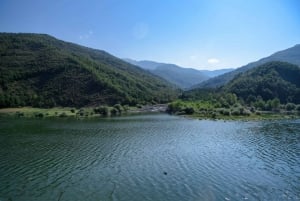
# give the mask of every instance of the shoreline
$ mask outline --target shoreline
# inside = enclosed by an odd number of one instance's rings
[[[129,107],[125,109],[123,107],[122,109],[118,108],[118,110],[113,107],[105,107],[109,112],[102,114],[96,112],[97,107],[85,107],[78,109],[71,107],[66,107],[44,108],[25,107],[11,108],[0,108],[0,117],[8,117],[31,118],[77,118],[99,118],[116,117],[118,116],[129,115],[147,113],[165,113],[168,104],[159,104],[157,105],[147,105],[136,107]]]
[[[41,108],[26,107],[12,108],[0,108],[0,117],[7,117],[30,118],[75,118],[79,119],[92,118],[103,118],[114,117],[139,114],[164,113],[172,115],[184,117],[193,119],[206,120],[229,120],[233,121],[237,120],[246,121],[272,120],[285,119],[300,119],[300,112],[274,112],[260,111],[260,114],[240,115],[219,115],[213,116],[209,114],[200,114],[196,113],[192,114],[171,114],[167,112],[167,104],[159,104],[157,105],[147,105],[135,107],[129,107],[124,110],[115,112],[117,113],[109,113],[105,115],[101,114],[95,112],[96,107],[88,107],[77,109],[70,107]],[[107,107],[111,110],[114,110],[114,107]]]

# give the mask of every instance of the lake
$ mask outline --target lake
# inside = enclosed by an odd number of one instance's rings
[[[153,114],[101,119],[87,119],[83,120],[69,119],[4,119],[0,118],[0,201],[67,201],[110,201],[139,201],[150,200],[160,201],[237,200],[300,200],[300,120],[250,121],[227,121],[197,120],[163,114]]]

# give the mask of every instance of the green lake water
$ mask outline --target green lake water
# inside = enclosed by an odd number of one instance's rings
[[[237,201],[246,200],[300,200],[300,120],[252,121],[218,121],[189,119],[163,114],[155,115],[141,115],[103,119],[88,119],[84,120],[68,119],[26,119],[0,118],[0,201],[107,201],[111,200],[120,201],[170,201],[233,200]]]

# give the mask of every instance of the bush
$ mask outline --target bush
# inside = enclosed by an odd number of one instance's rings
[[[168,105],[167,112],[170,113],[175,113],[180,112],[184,110],[184,104],[180,101],[175,101],[177,102],[173,102]]]
[[[67,114],[64,112],[63,112],[58,116],[61,117],[67,117]]]
[[[292,103],[287,103],[285,108],[286,108],[287,111],[290,111],[295,109],[296,107],[296,105]]]
[[[251,111],[247,109],[243,109],[242,113],[241,114],[246,116],[250,116],[251,115]]]
[[[187,114],[194,114],[195,111],[193,107],[188,107],[184,109],[184,112]]]
[[[231,113],[231,114],[236,116],[240,115],[240,109],[238,108],[234,108]]]
[[[231,114],[229,109],[223,108],[219,108],[218,110],[217,108],[217,112],[218,112],[223,115],[227,116],[231,116],[229,115]]]
[[[128,105],[124,105],[123,108],[125,112],[129,110],[130,109]]]
[[[122,105],[118,104],[117,104],[113,106],[119,113],[123,113],[122,112],[124,109]]]
[[[73,109],[69,110],[73,113],[75,113],[75,109]]]
[[[36,116],[35,117],[41,118],[45,116],[44,115],[43,113],[38,113],[34,115]]]
[[[222,114],[226,116],[230,116],[231,115],[230,110],[225,109],[225,110],[222,111]]]
[[[23,117],[24,115],[24,113],[22,112],[17,111],[16,114],[17,117]]]
[[[81,115],[79,116],[84,116],[84,110],[82,109],[80,109],[77,114]]]
[[[94,108],[94,113],[96,114],[100,114],[104,116],[108,116],[109,114],[109,107],[105,106],[101,106],[101,107]]]
[[[117,115],[118,114],[118,110],[116,108],[112,108],[110,111],[111,114],[113,115]]]

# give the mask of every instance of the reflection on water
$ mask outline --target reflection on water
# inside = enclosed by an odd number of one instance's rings
[[[172,201],[177,200],[299,200],[300,190],[300,120],[266,121],[262,122],[222,121],[210,121],[190,120],[183,118],[165,115],[146,115],[96,120],[44,119],[0,119],[0,200],[98,200],[168,200]]]

